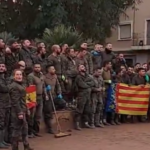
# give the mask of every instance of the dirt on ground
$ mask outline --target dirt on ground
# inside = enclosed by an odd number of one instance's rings
[[[35,150],[133,150],[149,150],[150,146],[150,124],[148,123],[138,123],[136,124],[125,124],[118,126],[109,126],[105,128],[88,129],[84,129],[81,131],[77,131],[73,130],[72,132],[72,136],[60,138],[58,139],[54,138],[53,135],[46,134],[46,133],[42,135],[44,137],[39,137],[32,139],[30,139],[30,144],[34,149]],[[23,149],[21,145],[20,150]],[[22,145],[22,143],[19,144]]]

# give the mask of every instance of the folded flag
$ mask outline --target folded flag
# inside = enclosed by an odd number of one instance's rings
[[[146,87],[133,86],[129,86],[125,84],[117,84],[116,89],[116,109],[117,113],[121,114],[132,115],[147,115],[147,113],[149,102],[150,90],[150,86],[148,85],[144,86]]]
[[[36,86],[32,85],[26,88],[26,103],[28,108],[30,109],[36,106]]]

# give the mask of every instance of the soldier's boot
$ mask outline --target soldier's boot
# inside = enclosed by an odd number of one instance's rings
[[[103,118],[103,124],[107,126],[111,126],[110,125],[105,118],[104,120]]]
[[[79,131],[81,131],[80,123],[81,119],[81,115],[77,113],[76,115],[75,113],[75,119],[74,117],[75,123],[75,129]]]
[[[13,137],[12,140],[12,150],[19,150],[18,146],[19,144],[19,138]]]
[[[113,113],[112,112],[111,116],[110,120],[111,118],[110,123],[112,125],[116,125],[115,120],[114,122],[115,118],[115,113]]]
[[[101,128],[104,128],[106,126],[104,125],[102,120],[101,119],[99,123]]]
[[[80,123],[78,122],[76,122],[75,125],[75,129],[81,131]]]
[[[45,120],[45,123],[47,127],[47,133],[51,134],[55,134],[54,133],[52,129],[52,127],[51,120]]]
[[[12,145],[8,143],[3,140],[3,144],[7,146],[11,146]],[[5,134],[5,133],[4,129],[3,132],[3,138]]]
[[[121,125],[120,121],[119,123],[119,117],[117,113],[115,116],[115,121],[116,125]]]
[[[3,143],[4,141],[4,137],[3,130],[0,130],[0,149],[9,149],[9,146],[8,146]]]
[[[29,146],[29,143],[28,145],[24,145],[24,150],[35,150]]]
[[[90,126],[88,122],[85,122],[84,124],[85,128],[88,128],[93,129],[92,126]]]
[[[98,113],[96,114],[95,115],[95,126],[97,127],[101,127],[100,122],[100,114]]]
[[[95,126],[94,124],[95,120],[95,114],[92,114],[90,120],[91,124],[91,128],[93,128],[94,130]]]

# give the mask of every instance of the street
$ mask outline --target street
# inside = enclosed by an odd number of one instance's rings
[[[148,150],[150,146],[150,124],[148,123],[138,123],[136,124],[126,124],[118,126],[110,126],[103,129],[100,128],[95,130],[91,129],[84,129],[81,131],[77,131],[73,130],[72,132],[72,136],[60,138],[58,139],[54,138],[52,135],[44,134],[43,137],[40,137],[33,139],[30,140],[30,144],[34,149],[35,150],[127,150],[131,149],[140,150]],[[22,143],[19,144],[22,145]]]

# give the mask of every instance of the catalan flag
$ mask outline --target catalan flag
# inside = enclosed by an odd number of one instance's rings
[[[117,84],[116,89],[116,110],[119,114],[134,115],[147,115],[147,113],[149,102],[150,90],[150,86],[148,85],[144,86],[146,87],[133,86],[129,86],[125,84]]]
[[[30,109],[36,106],[36,86],[32,85],[26,88],[26,103],[28,108]]]

